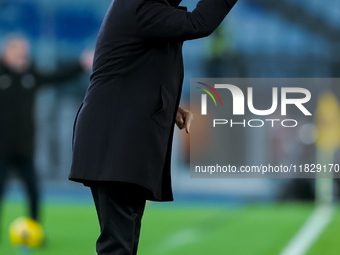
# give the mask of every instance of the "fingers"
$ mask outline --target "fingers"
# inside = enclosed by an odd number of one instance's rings
[[[181,130],[185,128],[186,128],[187,123],[186,118],[185,116],[178,118],[176,122],[177,125],[180,130]]]
[[[181,117],[179,120],[179,123],[180,129],[183,129],[185,125],[185,121],[184,118]]]
[[[191,112],[187,112],[189,113],[186,113],[185,118],[185,123],[186,133],[188,133],[189,135],[190,131],[191,122],[193,119],[193,114]]]
[[[186,133],[188,133],[189,135],[190,131],[191,122],[193,119],[193,115],[190,111],[186,110],[179,106],[179,108],[177,112],[176,119],[176,124],[180,130],[184,129],[185,127]]]
[[[176,124],[180,130],[184,128],[185,126],[185,121],[182,115],[181,114],[177,114],[176,119]]]

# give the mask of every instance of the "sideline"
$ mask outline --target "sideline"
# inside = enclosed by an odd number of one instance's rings
[[[322,233],[331,221],[333,216],[334,210],[333,206],[328,206],[324,205],[322,206],[318,206],[314,211],[307,221],[293,238],[279,255],[304,255],[310,248],[317,239]]]
[[[175,249],[181,246],[183,246],[192,243],[198,242],[203,236],[200,230],[195,228],[191,229],[187,229],[181,230],[172,234],[165,239],[164,241],[160,243],[154,251],[155,254],[166,254]]]

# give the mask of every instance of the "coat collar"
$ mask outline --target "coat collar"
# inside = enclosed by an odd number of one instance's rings
[[[172,6],[178,6],[182,0],[167,0],[168,3]]]

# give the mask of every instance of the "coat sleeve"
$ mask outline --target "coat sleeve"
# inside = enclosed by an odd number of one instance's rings
[[[70,64],[66,66],[51,73],[36,73],[36,77],[40,86],[49,83],[57,84],[58,83],[64,82],[75,77],[80,74],[83,73],[83,69],[80,64],[76,63],[72,64]]]
[[[141,4],[137,7],[136,13],[137,35],[145,39],[160,39],[174,41],[182,41],[204,37],[210,35],[218,26],[223,20],[237,1],[238,0],[203,0],[199,1],[195,9],[191,12],[169,6],[165,0],[142,0]]]

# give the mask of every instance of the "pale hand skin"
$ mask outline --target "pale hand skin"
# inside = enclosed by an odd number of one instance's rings
[[[186,133],[190,134],[190,128],[191,122],[193,119],[193,114],[189,111],[185,109],[179,105],[176,116],[176,121],[175,119],[176,124],[181,131],[184,127],[186,129]]]

